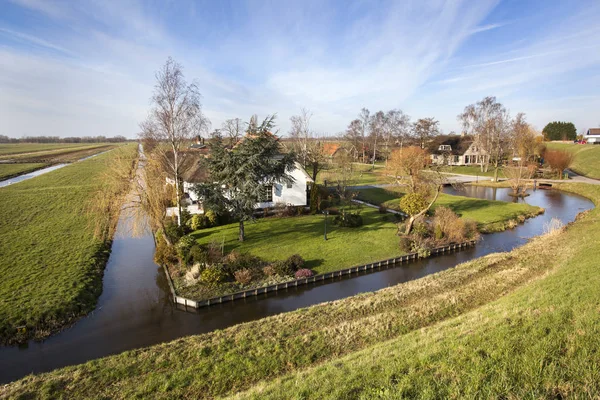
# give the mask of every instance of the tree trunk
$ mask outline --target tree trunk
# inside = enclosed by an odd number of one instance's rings
[[[239,241],[242,242],[244,241],[245,237],[245,231],[244,222],[242,219],[239,223]]]
[[[318,167],[319,167],[318,163],[314,161],[312,171],[312,175],[311,177],[316,184],[317,181],[317,175],[319,171]]]
[[[373,154],[372,165],[373,170],[375,166],[376,149],[377,143],[377,136],[375,136],[374,145]]]
[[[175,180],[176,196],[177,216],[177,220],[178,226],[181,226],[181,202],[179,186],[179,181],[178,160],[178,156],[177,151],[176,151],[174,146],[173,145],[174,161],[174,170]]]
[[[435,196],[426,208],[415,215],[410,217],[406,227],[405,234],[405,235],[409,235],[415,220],[419,217],[423,215],[430,209],[437,199],[438,198],[441,191],[441,186],[437,188],[437,190]]]
[[[494,182],[497,182],[498,180],[498,167],[496,164],[494,171]]]

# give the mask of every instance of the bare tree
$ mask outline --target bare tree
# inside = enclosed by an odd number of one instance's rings
[[[421,118],[416,121],[413,125],[413,132],[414,136],[418,139],[421,148],[425,148],[425,145],[428,138],[435,136],[440,134],[439,127],[439,122],[433,118]]]
[[[532,178],[534,174],[536,169],[535,165],[528,165],[524,160],[519,160],[517,164],[518,165],[505,167],[503,171],[513,192],[512,195],[515,197],[524,197],[526,194],[526,189],[527,181]]]
[[[362,122],[358,119],[354,119],[349,125],[344,135],[344,139],[350,143],[354,149],[353,156],[355,161],[357,161],[359,152],[362,146],[363,141],[362,140]],[[364,157],[364,151],[363,154]]]
[[[511,125],[508,112],[502,104],[496,101],[496,97],[487,97],[476,103],[465,107],[464,112],[458,116],[466,131],[475,135],[477,141],[486,154],[482,159],[481,165],[482,171],[487,171],[489,164],[493,165],[494,169],[494,180],[497,181],[499,167],[506,154],[510,142],[509,138],[511,129]]]
[[[513,150],[513,154],[526,162],[532,160],[535,156],[537,143],[536,142],[536,134],[532,127],[528,124],[524,113],[518,113],[512,121],[511,124],[511,146]]]
[[[401,148],[403,147],[404,143],[410,132],[410,118],[408,115],[404,114],[402,110],[394,109],[386,112],[386,124],[384,132],[384,138],[383,138],[386,151],[386,162],[389,155],[389,146],[393,141],[399,143]]]
[[[237,144],[244,134],[245,130],[244,122],[239,118],[235,118],[233,119],[229,119],[223,122],[221,130],[225,134],[228,139],[230,145],[233,146]]]
[[[186,150],[191,143],[192,139],[207,131],[209,121],[203,116],[200,101],[201,96],[196,83],[188,84],[185,80],[181,66],[169,57],[162,69],[157,72],[155,89],[152,99],[152,106],[148,118],[141,124],[143,140],[153,140],[158,143],[151,152],[147,154],[148,158],[155,158],[160,159],[167,176],[174,180],[176,191],[177,219],[181,226],[181,204],[182,190],[180,190],[182,169],[185,164]]]
[[[300,162],[302,162],[303,166],[310,174],[314,182],[316,182],[318,173],[326,166],[327,156],[325,153],[323,140],[310,129],[310,120],[312,116],[311,112],[303,108],[299,115],[292,116],[290,119],[291,123],[289,134],[293,141],[293,148]]]
[[[544,154],[544,158],[546,162],[551,168],[551,169],[557,173],[559,179],[562,179],[563,175],[565,169],[569,168],[572,163],[574,158],[573,154],[567,151],[555,150],[546,150]]]
[[[379,111],[370,118],[369,127],[370,137],[373,143],[372,166],[374,169],[377,151],[377,143],[379,138],[383,136],[385,128],[386,122],[386,116],[383,111]]]
[[[360,130],[362,141],[362,163],[366,162],[366,150],[368,146],[368,141],[370,121],[371,117],[370,116],[370,111],[366,108],[362,108],[358,119],[360,123]]]

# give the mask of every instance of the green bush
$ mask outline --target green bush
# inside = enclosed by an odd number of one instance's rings
[[[310,198],[310,210],[311,214],[315,214],[320,211],[320,206],[319,202],[320,198],[320,194],[318,185],[314,182],[313,182],[311,187]]]
[[[363,225],[363,219],[359,214],[351,213],[346,212],[339,215],[335,216],[333,223],[341,227],[358,227]]]
[[[235,272],[243,269],[256,270],[261,270],[265,263],[261,258],[248,253],[240,253],[234,250],[225,257],[223,259],[225,271],[232,276],[234,276]]]
[[[203,284],[210,288],[215,288],[217,287],[226,281],[227,275],[221,265],[216,264],[216,265],[207,266],[201,274],[201,280]]]
[[[164,239],[157,237],[157,243],[154,255],[154,260],[157,264],[162,265],[175,265],[178,261],[177,254],[173,246],[169,246]]]
[[[305,263],[305,261],[300,255],[296,254],[294,254],[287,259],[286,262],[293,271],[297,271],[303,267]]]
[[[187,265],[190,261],[190,251],[191,247],[195,244],[194,238],[188,235],[186,235],[181,237],[175,246],[176,251],[179,258],[184,265]]]
[[[185,234],[184,230],[182,227],[178,226],[176,220],[172,219],[165,224],[165,234],[169,239],[172,243],[177,243],[180,238]]]
[[[197,244],[194,244],[189,250],[189,255],[191,259],[194,264],[197,263],[204,264],[208,262],[208,253],[206,249],[201,246]]]
[[[412,216],[417,214],[427,207],[427,203],[424,197],[417,193],[410,193],[403,196],[400,200],[400,209],[407,214]]]
[[[444,236],[444,234],[440,225],[435,225],[434,232],[434,236],[436,240],[441,240]]]
[[[290,276],[294,275],[294,271],[290,263],[286,262],[287,260],[285,261],[278,261],[274,262],[270,265],[273,269],[275,273],[276,274],[283,277],[284,276]]]
[[[216,226],[220,223],[219,222],[217,214],[213,211],[212,210],[208,210],[205,214],[207,220],[210,227]]]

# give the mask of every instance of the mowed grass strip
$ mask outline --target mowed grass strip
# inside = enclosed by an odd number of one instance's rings
[[[67,147],[61,147],[54,149],[37,151],[33,152],[28,152],[16,154],[0,155],[0,160],[7,160],[21,162],[36,162],[57,163],[74,162],[86,157],[124,145],[122,144],[117,144],[97,143],[95,144],[89,144]]]
[[[45,167],[49,164],[43,163],[26,163],[8,164],[0,163],[0,180],[5,180],[16,176],[35,171]]]
[[[477,221],[480,231],[487,232],[503,230],[509,226],[508,222],[535,216],[544,211],[541,208],[523,203],[513,203],[500,201],[479,199],[461,196],[450,195],[442,193],[432,208],[434,212],[436,207],[443,206],[450,208],[458,215],[463,218]],[[399,201],[403,194],[400,188],[370,188],[359,191],[358,199],[377,205],[382,205],[390,209],[400,210]]]
[[[530,283],[484,306],[458,316],[409,333],[304,371],[295,372],[269,382],[259,383],[249,391],[231,397],[238,399],[268,399],[301,398],[305,399],[374,398],[423,398],[428,399],[453,398],[600,398],[600,272],[597,260],[597,249],[600,244],[600,213],[595,208],[562,233],[537,239],[521,248],[503,255],[493,255],[470,264],[488,261],[488,267],[499,268],[505,272],[498,279],[511,279],[522,270],[546,271]],[[600,198],[600,188],[566,183],[562,188],[594,198],[597,205]]]
[[[570,168],[575,172],[581,175],[596,179],[600,179],[600,146],[588,144],[586,145],[567,143],[550,143],[546,143],[548,149],[567,151],[574,155],[573,163]]]
[[[385,289],[266,318],[206,334],[184,338],[168,343],[132,351],[44,374],[28,377],[0,389],[0,395],[12,398],[43,394],[53,398],[130,398],[134,397],[173,398],[211,398],[235,394],[244,390],[253,389],[245,395],[258,398],[280,397],[285,398],[321,397],[340,398],[358,398],[353,393],[360,393],[360,364],[351,371],[356,380],[345,393],[343,381],[339,387],[324,374],[320,380],[308,375],[312,388],[295,379],[296,374],[313,367],[325,362],[328,369],[345,368],[342,357],[403,336],[456,317],[499,298],[528,283],[545,278],[569,253],[553,261],[565,240],[576,240],[577,233],[570,233],[539,238],[512,252],[493,254],[423,278]],[[582,220],[579,229],[587,229],[590,222],[600,232],[600,218],[596,210]],[[417,344],[405,356],[418,361],[421,350]],[[584,193],[600,200],[600,187]],[[404,372],[398,371],[394,375],[400,378]],[[394,360],[386,360],[392,366]],[[366,391],[372,387],[365,384]]]
[[[115,187],[102,186],[102,177],[109,169],[109,164],[113,154],[109,153],[68,166],[41,176],[0,189],[0,314],[0,340],[3,344],[21,341],[31,337],[42,338],[58,330],[93,309],[102,288],[102,274],[109,249],[109,243],[93,236],[92,216],[88,214],[88,203],[99,190],[117,191]],[[135,154],[135,146],[126,148],[132,158]]]

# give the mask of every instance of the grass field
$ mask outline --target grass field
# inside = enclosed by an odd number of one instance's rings
[[[83,146],[97,145],[93,144],[88,145],[79,143],[16,143],[14,144],[0,144],[0,156],[7,155],[12,155],[24,153],[29,153],[47,151],[52,151],[64,149],[76,148],[80,148]]]
[[[374,170],[371,164],[353,163],[353,173],[350,179],[349,185],[371,185],[373,184],[388,183],[383,174],[385,167],[381,164],[376,164]],[[335,168],[320,171],[317,178],[317,183],[323,184],[326,179],[330,185],[335,183],[337,173]]]
[[[111,152],[92,159],[71,165],[44,175],[0,189],[0,294],[0,342],[10,343],[31,337],[42,338],[58,330],[93,309],[97,298],[101,291],[102,275],[109,248],[107,242],[93,237],[93,228],[90,224],[91,216],[86,213],[88,201],[100,190],[117,191],[115,187],[102,186],[102,177],[115,153]],[[125,149],[132,157],[135,153],[135,146],[131,145]]]
[[[504,230],[514,222],[510,221],[516,221],[525,217],[532,217],[544,211],[537,207],[522,203],[513,203],[498,201],[483,200],[460,196],[453,196],[442,193],[432,208],[433,212],[437,206],[445,206],[451,209],[462,218],[471,219],[477,222],[481,232],[491,232]],[[383,205],[388,208],[400,211],[399,200],[402,195],[401,191],[390,189],[376,188],[359,190],[358,199],[377,205]]]
[[[600,211],[594,208],[565,231],[538,238],[510,252],[492,254],[427,277],[381,290],[274,316],[206,334],[188,337],[27,378],[0,388],[0,396],[11,398],[32,396],[54,398],[209,398],[230,396],[234,398],[370,399],[405,398],[597,398],[600,394],[600,278],[595,250],[600,243]],[[600,187],[578,184],[563,184],[563,188],[600,202]]]
[[[12,177],[27,173],[43,168],[49,164],[42,163],[28,163],[8,164],[0,163],[0,180],[4,180]]]
[[[600,179],[600,145],[586,145],[566,143],[550,143],[546,143],[548,149],[551,149],[567,151],[574,154],[574,160],[571,169],[575,172],[581,175],[596,179]]]
[[[0,160],[6,160],[15,161],[20,163],[25,162],[35,162],[56,163],[73,162],[92,155],[124,145],[122,144],[96,143],[94,144],[76,144],[78,145],[65,144],[48,148],[41,147],[37,150],[31,151],[29,146],[33,146],[37,144],[0,145],[1,146],[17,146],[17,149],[4,149],[5,154],[0,156]],[[3,151],[0,147],[0,153]]]

